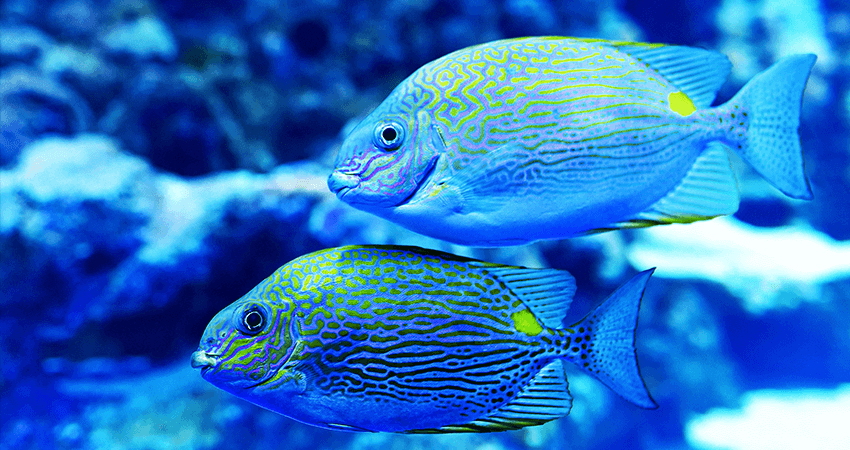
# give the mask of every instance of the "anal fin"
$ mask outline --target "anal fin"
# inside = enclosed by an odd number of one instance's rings
[[[432,430],[415,430],[410,433],[490,432],[494,432],[519,429],[524,427],[539,425],[569,414],[572,404],[572,398],[570,394],[562,360],[558,359],[543,367],[533,379],[512,400],[482,417],[465,424],[451,425]]]
[[[739,195],[736,181],[730,165],[726,147],[718,142],[710,142],[678,186],[666,196],[632,219],[616,224],[616,228],[633,228],[672,223],[687,223],[714,218],[718,216],[732,214],[737,211],[739,203]]]

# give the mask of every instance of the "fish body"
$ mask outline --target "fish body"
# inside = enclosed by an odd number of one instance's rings
[[[414,247],[352,246],[324,250],[292,260],[212,319],[191,362],[207,381],[250,402],[308,424],[331,429],[417,433],[501,431],[539,424],[567,415],[572,405],[563,364],[568,361],[581,367],[633,403],[646,408],[656,407],[640,378],[634,348],[634,336],[641,296],[652,271],[638,274],[589,315],[568,329],[561,324],[576,287],[569,273],[552,269],[531,269],[487,263]]]
[[[732,149],[786,195],[809,200],[812,195],[804,173],[798,131],[802,95],[815,55],[790,55],[756,77],[725,105],[710,106],[731,68],[727,58],[716,52],[688,47],[555,37],[533,37],[491,42],[456,51],[423,66],[404,81],[348,135],[342,145],[327,184],[338,197],[353,206],[388,219],[420,233],[460,244],[490,246],[521,244],[543,239],[564,238],[610,229],[702,220],[735,212],[738,206],[737,186],[729,164],[727,149]]]

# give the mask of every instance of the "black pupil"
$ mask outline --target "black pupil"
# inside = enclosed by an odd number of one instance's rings
[[[245,324],[249,330],[253,331],[261,327],[263,320],[262,316],[259,312],[255,311],[251,311],[245,316],[244,320]]]
[[[384,140],[389,143],[391,143],[396,139],[398,135],[395,129],[391,127],[387,127],[382,130],[382,131],[381,135]]]

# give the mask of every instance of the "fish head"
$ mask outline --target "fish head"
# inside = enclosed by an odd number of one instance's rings
[[[217,313],[209,323],[204,331],[198,350],[192,354],[191,363],[194,368],[200,369],[203,378],[221,389],[248,400],[260,390],[274,389],[283,392],[299,390],[298,384],[286,369],[286,364],[292,357],[296,339],[293,333],[291,317],[293,308],[291,301],[272,302],[254,295],[255,290]]]
[[[328,186],[340,199],[357,208],[376,213],[403,205],[411,201],[433,172],[437,161],[445,149],[440,138],[435,138],[435,131],[428,114],[421,111],[405,112],[390,108],[394,104],[396,96],[391,96],[361,122],[344,140],[336,160],[334,169],[328,180]]]

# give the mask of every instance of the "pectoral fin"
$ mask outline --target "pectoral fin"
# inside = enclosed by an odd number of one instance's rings
[[[455,162],[453,167],[454,173],[443,182],[454,188],[467,208],[477,211],[491,211],[501,208],[505,203],[517,200],[517,196],[522,194],[532,183],[526,172],[522,170],[521,164],[528,156],[528,151],[519,146],[507,145],[494,151],[481,154],[469,155],[464,154],[463,159]]]
[[[258,391],[267,390],[275,390],[279,389],[281,385],[287,384],[291,386],[289,389],[293,390],[300,395],[307,390],[307,381],[311,374],[315,380],[315,373],[310,368],[311,366],[306,362],[310,359],[310,355],[304,355],[303,350],[305,346],[303,341],[299,339],[290,353],[287,360],[278,368],[272,376],[252,387]]]

